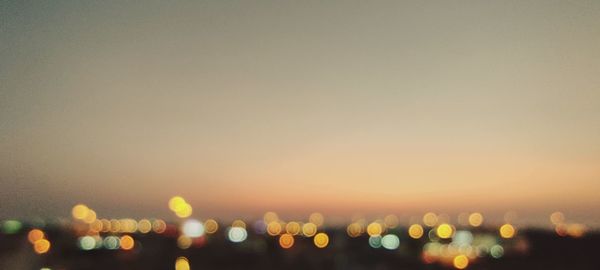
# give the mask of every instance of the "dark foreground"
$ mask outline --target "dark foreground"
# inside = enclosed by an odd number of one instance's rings
[[[319,250],[313,243],[313,239],[305,237],[296,237],[293,246],[287,250],[281,247],[277,237],[252,233],[242,243],[234,243],[228,240],[223,233],[205,236],[188,248],[184,249],[178,247],[176,234],[146,234],[136,233],[131,235],[135,240],[135,246],[130,250],[98,248],[84,251],[78,243],[78,237],[68,230],[62,229],[47,229],[46,235],[53,245],[47,253],[37,254],[28,240],[28,229],[24,229],[17,233],[9,234],[0,234],[0,269],[38,270],[43,269],[75,269],[80,270],[91,269],[129,269],[176,269],[175,262],[177,258],[184,257],[188,260],[190,269],[388,269],[453,269],[452,260],[445,260],[443,256],[447,250],[441,249],[437,256],[427,256],[424,246],[432,241],[426,237],[411,240],[401,228],[396,233],[400,239],[400,246],[396,249],[375,248],[369,245],[369,238],[366,234],[356,238],[349,238],[345,229],[331,229],[326,231],[330,238],[328,246]],[[500,256],[477,256],[471,259],[466,269],[600,269],[600,234],[591,232],[580,238],[562,237],[552,231],[532,230],[522,230],[514,239],[495,239],[505,248]],[[472,235],[483,234],[494,235],[490,232],[474,232]],[[178,270],[187,268],[180,265]],[[444,240],[439,240],[439,244],[444,244]]]

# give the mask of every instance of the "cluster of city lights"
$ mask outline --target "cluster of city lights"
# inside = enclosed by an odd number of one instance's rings
[[[313,238],[314,245],[318,248],[325,248],[329,243],[329,236],[323,232],[318,232],[324,223],[324,218],[322,214],[316,213],[311,214],[306,222],[300,221],[291,221],[287,222],[279,218],[277,214],[273,212],[266,212],[261,220],[252,223],[254,231],[258,234],[264,234],[278,238],[278,242],[281,248],[288,249],[294,246],[296,236],[297,237]],[[213,219],[208,219],[202,223],[200,220],[190,218],[182,221],[180,228],[181,233],[178,237],[177,242],[178,247],[182,249],[186,249],[192,246],[199,247],[203,245],[206,241],[206,235],[215,234],[219,229],[219,225],[217,221]],[[248,237],[248,231],[247,224],[243,221],[238,219],[233,221],[224,231],[226,238],[233,243],[240,243],[245,241]],[[179,218],[183,215],[177,215],[178,211],[185,207],[186,201],[180,196],[175,196],[169,200],[169,207]]]
[[[318,213],[312,213],[309,217],[307,222],[299,221],[291,221],[287,222],[279,218],[277,214],[273,212],[264,213],[263,220],[255,222],[255,228],[258,233],[266,233],[270,236],[275,237],[279,237],[279,244],[282,248],[287,249],[291,248],[295,242],[295,237],[313,238],[314,245],[318,248],[325,248],[329,243],[329,237],[326,233],[317,231],[323,228],[324,218],[322,214]]]
[[[77,241],[77,246],[82,250],[88,251],[97,249],[118,250],[131,250],[135,248],[135,240],[132,235],[136,233],[145,234],[152,232],[162,234],[167,228],[166,222],[160,219],[142,219],[137,221],[129,218],[119,219],[112,219],[98,218],[96,211],[83,204],[77,204],[72,209],[71,213],[74,220],[73,227],[74,231],[79,237]],[[107,234],[103,236],[102,233]]]
[[[116,219],[100,218],[96,211],[84,204],[78,204],[73,207],[71,213],[73,220],[70,226],[77,237],[77,247],[85,252],[99,249],[129,251],[137,248],[135,237],[140,234],[153,233],[175,238],[178,249],[198,248],[204,246],[211,235],[220,233],[233,245],[247,241],[251,233],[274,238],[276,244],[284,250],[293,248],[300,238],[310,239],[315,248],[322,249],[330,245],[331,238],[324,230],[325,219],[321,213],[311,213],[306,220],[285,221],[274,212],[266,212],[262,218],[248,225],[245,221],[238,219],[226,224],[220,223],[210,217],[203,221],[192,217],[192,207],[182,196],[175,196],[168,201],[169,209],[179,218],[176,224],[168,223],[160,219],[143,219],[137,220],[128,218]],[[402,238],[420,242],[422,247],[420,258],[426,264],[437,263],[458,269],[464,269],[486,257],[498,259],[504,256],[507,252],[516,254],[527,250],[528,246],[527,240],[520,236],[513,222],[517,214],[510,212],[506,214],[504,223],[500,224],[492,230],[482,227],[485,220],[483,214],[478,212],[459,214],[456,223],[451,222],[448,215],[428,212],[418,219],[414,218],[404,227],[400,226],[399,218],[394,215],[388,215],[381,219],[369,220],[357,216],[345,228],[349,238],[364,239],[370,248],[393,251],[400,250]],[[584,236],[588,228],[578,223],[567,223],[563,212],[555,212],[550,215],[550,221],[554,226],[556,234],[560,236],[578,238]],[[27,238],[35,253],[44,254],[49,252],[51,245],[44,230],[34,227],[28,231]],[[21,222],[16,220],[7,220],[0,223],[0,231],[6,234],[17,234],[23,226]],[[189,260],[185,257],[177,257],[175,264],[175,270],[187,270],[191,269]]]
[[[428,241],[423,245],[422,260],[426,263],[432,263],[437,262],[453,266],[458,269],[465,269],[471,262],[488,255],[494,258],[501,258],[504,254],[504,249],[500,244],[496,235],[483,231],[474,234],[471,230],[475,229],[483,224],[483,215],[477,212],[471,213],[464,213],[458,216],[460,229],[449,222],[449,217],[429,212],[423,215],[421,222],[416,222],[409,225],[407,231],[408,236],[412,239],[422,239],[425,235]],[[368,237],[368,244],[373,248],[384,248],[390,250],[398,249],[400,243],[398,235],[392,233],[398,225],[398,218],[393,215],[388,215],[382,220],[376,220],[369,223],[364,219],[355,220],[346,227],[346,231],[349,237],[357,238],[366,233]],[[502,239],[510,239],[516,236],[516,228],[508,222],[499,227],[497,235]]]

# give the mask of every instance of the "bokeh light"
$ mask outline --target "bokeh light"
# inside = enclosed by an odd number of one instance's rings
[[[300,233],[301,229],[301,227],[299,223],[295,222],[290,222],[288,223],[287,223],[285,228],[287,233],[292,235],[296,235]]]
[[[159,234],[163,233],[166,229],[166,224],[163,220],[157,219],[152,222],[152,229],[155,233]]]
[[[446,223],[442,223],[444,224],[441,224],[437,227],[436,232],[437,236],[443,239],[447,239],[451,237],[452,237],[454,230],[452,226]]]
[[[478,227],[482,225],[483,221],[483,215],[480,213],[476,212],[470,214],[468,220],[469,224],[474,227]]]
[[[35,242],[33,246],[34,250],[37,254],[42,254],[46,253],[50,250],[51,244],[47,239],[40,239],[36,241]]]
[[[103,224],[101,220],[96,219],[96,220],[89,225],[91,227],[89,227],[91,232],[96,233],[101,232],[103,229]]]
[[[315,235],[317,231],[317,225],[309,222],[310,223],[305,223],[302,227],[302,234],[307,237],[311,237]]]
[[[85,223],[90,224],[96,221],[97,215],[95,211],[90,209],[89,208],[83,220]]]
[[[316,234],[313,240],[314,244],[319,248],[324,248],[328,245],[329,241],[329,236],[325,233],[320,233]]]
[[[211,234],[216,233],[219,227],[218,223],[213,219],[209,219],[205,221],[204,225],[205,231],[207,234]]]
[[[168,203],[169,209],[174,212],[176,212],[181,211],[184,206],[186,203],[186,201],[180,196],[175,196],[171,198]]]
[[[184,235],[180,235],[177,239],[177,246],[181,249],[187,249],[192,245],[192,241],[193,242],[191,238]]]
[[[429,227],[433,227],[437,224],[438,220],[438,218],[436,214],[431,212],[427,212],[429,213],[424,214],[423,219],[423,224],[424,224]]]
[[[138,226],[138,231],[144,234],[145,234],[151,231],[152,229],[152,225],[150,221],[146,219],[141,219],[143,220],[139,220],[138,223],[137,228]]]
[[[356,223],[352,223],[347,226],[347,233],[350,237],[355,238],[361,235],[362,233],[363,228],[360,224]]]
[[[16,220],[6,220],[1,224],[0,228],[4,234],[14,234],[19,232],[22,227],[22,223],[20,221]]]
[[[238,243],[245,241],[248,235],[246,229],[241,227],[230,227],[227,233],[228,238],[231,242]]]
[[[114,250],[119,249],[120,245],[120,238],[116,236],[108,236],[104,238],[103,243],[104,247],[107,249]]]
[[[381,246],[381,236],[377,235],[378,236],[373,236],[369,237],[369,245],[373,248],[380,248]]]
[[[386,249],[390,250],[394,250],[398,248],[400,243],[399,237],[393,234],[387,234],[381,238],[381,245]]]
[[[383,229],[381,224],[376,222],[372,222],[374,223],[370,223],[367,227],[367,233],[371,236],[377,236],[382,234],[383,230]]]
[[[190,270],[190,265],[188,259],[185,257],[178,257],[175,262],[175,270]]]
[[[130,250],[134,248],[135,244],[135,240],[129,235],[123,235],[120,239],[120,246],[122,250]]]
[[[33,229],[28,232],[28,241],[32,244],[41,239],[44,239],[45,235],[44,232],[38,229]]]
[[[197,220],[193,219],[188,219],[182,224],[181,229],[184,235],[185,235],[192,238],[199,237],[203,235],[204,235],[205,230],[204,225],[203,223]]]
[[[78,239],[78,246],[83,250],[91,250],[95,248],[96,246],[96,240],[91,236],[83,236]]]
[[[500,236],[503,238],[513,238],[516,232],[516,231],[513,225],[507,223],[507,224],[502,225],[499,230]]]
[[[181,218],[185,218],[190,217],[193,211],[191,206],[190,204],[186,202],[184,198],[180,196],[175,196],[170,199],[168,203],[169,209],[173,211],[175,215]]]
[[[109,232],[111,229],[111,222],[109,220],[105,219],[100,219],[100,223],[102,224],[101,232]]]
[[[280,234],[282,230],[282,227],[280,223],[275,221],[271,221],[273,222],[268,223],[267,228],[267,233],[272,236],[275,236]]]
[[[72,209],[72,214],[73,218],[78,220],[82,220],[87,216],[89,209],[86,205],[82,204],[76,204]]]
[[[176,216],[177,216],[181,218],[186,218],[191,216],[193,211],[191,205],[187,204],[185,204],[180,211],[175,212]]]
[[[492,257],[497,259],[502,257],[504,254],[504,250],[502,246],[498,245],[493,245],[490,249],[490,254]]]
[[[314,224],[318,227],[322,226],[324,223],[324,217],[321,213],[315,212],[316,213],[312,213],[309,217],[309,222]]]
[[[453,258],[453,264],[456,269],[466,269],[469,264],[469,259],[467,256],[463,255],[459,255]]]
[[[424,231],[423,227],[419,224],[414,224],[410,226],[408,230],[409,236],[414,239],[418,239],[422,237],[424,232]]]
[[[110,232],[117,233],[121,230],[121,225],[120,221],[115,219],[111,219],[110,222]]]
[[[279,238],[279,243],[282,248],[287,249],[291,248],[294,244],[294,238],[292,234],[286,233],[284,234],[282,234]]]

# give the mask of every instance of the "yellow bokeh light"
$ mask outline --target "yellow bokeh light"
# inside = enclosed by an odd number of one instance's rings
[[[555,212],[550,215],[550,221],[555,225],[561,224],[564,223],[565,219],[564,214],[561,212]]]
[[[143,220],[139,220],[137,225],[139,232],[145,234],[151,231],[152,229],[152,225],[150,221],[146,219],[141,219]]]
[[[135,245],[135,241],[131,236],[127,235],[123,235],[120,239],[120,243],[121,249],[125,250],[129,250],[133,249]]]
[[[191,216],[192,214],[192,208],[190,204],[185,203],[179,210],[175,212],[176,216],[180,217],[181,218],[186,218]]]
[[[483,222],[483,215],[480,213],[476,212],[470,214],[468,220],[469,224],[474,227],[479,227]]]
[[[469,264],[469,258],[465,255],[459,255],[453,258],[453,264],[456,269],[465,269]]]
[[[177,246],[181,249],[188,249],[192,244],[192,240],[191,238],[184,235],[180,235],[177,240]]]
[[[382,234],[383,230],[382,225],[376,222],[373,222],[367,226],[367,232],[369,235],[370,236],[378,236]]]
[[[38,229],[32,229],[28,234],[28,241],[32,244],[39,240],[44,239],[45,235],[44,232]]]
[[[168,203],[169,209],[173,211],[173,212],[177,212],[181,211],[184,205],[187,204],[185,200],[180,196],[175,196],[171,198]]]
[[[213,233],[217,232],[217,231],[219,227],[218,223],[213,219],[209,219],[204,222],[205,232],[209,234],[213,234]]]
[[[282,230],[282,227],[280,223],[275,221],[271,222],[267,225],[267,233],[272,236],[275,236],[280,234]]]
[[[175,270],[190,270],[190,265],[188,259],[184,257],[178,257],[175,262]]]
[[[513,225],[509,224],[505,224],[501,226],[499,230],[500,236],[503,238],[513,238],[515,234],[516,231]]]
[[[314,236],[317,231],[317,227],[316,224],[312,223],[307,223],[302,226],[302,232],[304,236],[310,237]]]
[[[452,237],[454,230],[452,226],[446,223],[442,223],[444,224],[441,224],[437,227],[436,232],[438,236],[439,237],[443,239],[447,239],[451,237]]]
[[[296,235],[300,233],[301,227],[299,223],[295,222],[289,222],[286,226],[285,228],[287,233],[291,234],[292,235]]]
[[[42,254],[46,253],[50,250],[51,244],[48,240],[44,239],[40,239],[36,241],[35,241],[33,246],[34,250],[37,254]]]
[[[72,214],[73,218],[80,220],[82,220],[87,216],[89,209],[86,205],[82,204],[76,204],[72,209]]]
[[[435,226],[437,224],[438,220],[438,218],[436,214],[431,212],[427,212],[429,213],[424,214],[423,218],[423,222],[426,226],[431,227]]]
[[[313,240],[316,247],[317,246],[319,248],[324,248],[328,245],[329,241],[329,238],[327,234],[323,233],[320,233],[316,234]]]
[[[294,243],[294,239],[293,235],[286,233],[284,234],[282,234],[279,239],[279,243],[282,248],[287,249],[292,247]]]
[[[422,237],[424,232],[424,230],[422,226],[418,224],[414,224],[409,227],[408,232],[409,236],[414,239],[418,239]]]
[[[314,224],[319,227],[320,225],[321,227],[324,223],[324,218],[322,214],[317,212],[313,213],[309,216],[309,222]]]

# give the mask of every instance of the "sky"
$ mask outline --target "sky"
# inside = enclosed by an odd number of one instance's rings
[[[73,204],[86,203],[104,217],[173,217],[166,205],[170,196],[181,195],[192,204],[196,217],[252,217],[271,209],[291,218],[317,211],[336,216],[395,214],[411,216],[428,211],[451,213],[479,210],[493,219],[512,209],[524,219],[540,220],[558,209],[575,221],[600,225],[600,5],[598,1],[517,1],[3,1],[0,5],[0,218],[68,217]]]

